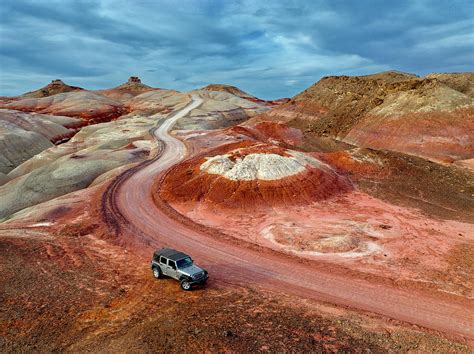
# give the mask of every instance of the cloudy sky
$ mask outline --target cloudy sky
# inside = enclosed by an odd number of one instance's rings
[[[70,84],[92,89],[116,86],[132,75],[140,76],[144,83],[157,87],[187,90],[213,83],[228,83],[263,98],[289,97],[306,88],[325,75],[362,74],[394,69],[423,75],[432,72],[474,71],[474,1],[450,1],[409,0],[386,1],[368,0],[250,1],[212,0],[155,0],[84,0],[0,0],[0,95],[15,95],[43,86],[53,79],[60,78]]]

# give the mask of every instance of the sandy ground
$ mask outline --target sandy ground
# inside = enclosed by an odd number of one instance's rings
[[[474,226],[468,211],[472,206],[468,176],[452,174],[449,168],[409,157],[377,154],[373,152],[356,149],[352,152],[344,151],[310,153],[353,180],[354,189],[347,193],[340,194],[326,200],[293,204],[284,199],[270,207],[253,208],[250,212],[241,208],[246,204],[216,203],[217,197],[205,195],[201,202],[197,202],[191,192],[187,202],[185,196],[169,198],[169,192],[156,185],[155,193],[158,199],[166,198],[171,206],[196,222],[247,242],[303,258],[318,261],[326,261],[368,274],[378,275],[398,283],[414,282],[435,291],[451,293],[471,298],[474,286],[470,275],[474,270],[472,263],[468,260],[473,253]],[[177,165],[164,178],[177,186],[177,181],[202,178],[194,174],[188,177],[181,171],[199,170],[199,163],[206,160],[201,157],[223,154],[229,149],[233,149],[231,143],[242,144],[253,136],[265,140],[264,134],[270,134],[266,139],[278,138],[276,144],[295,139],[294,129],[266,122],[263,130],[241,130],[237,127],[217,132],[179,133],[189,151],[199,155]],[[305,137],[305,145],[300,137],[296,145],[334,149],[341,149],[330,143],[309,145]],[[274,195],[289,196],[296,190],[274,191]],[[296,198],[304,198],[297,194]]]
[[[386,277],[398,281],[412,281],[432,284],[434,289],[472,298],[474,285],[468,269],[454,269],[450,255],[458,249],[464,247],[468,250],[474,239],[474,224],[432,219],[413,209],[402,208],[389,204],[359,191],[354,191],[346,195],[304,206],[285,206],[262,210],[251,214],[237,210],[214,208],[197,203],[172,203],[173,208],[200,224],[221,230],[226,234],[260,246],[307,259],[328,261],[364,272]]]
[[[390,320],[296,297],[278,295],[253,288],[244,288],[225,282],[210,281],[206,289],[198,289],[190,293],[181,291],[177,283],[171,279],[155,281],[148,268],[148,259],[139,256],[112,241],[101,238],[85,226],[91,215],[76,215],[76,221],[67,226],[40,226],[33,228],[0,231],[1,300],[0,315],[0,348],[3,352],[100,351],[173,351],[220,350],[251,351],[264,350],[275,351],[302,350],[323,351],[348,350],[380,352],[389,350],[402,351],[469,352],[469,348],[421,328]]]

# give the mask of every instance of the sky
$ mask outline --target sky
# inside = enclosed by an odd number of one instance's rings
[[[42,87],[57,77],[69,84],[90,89],[110,88],[125,82],[129,76],[139,76],[146,85],[187,91],[213,83],[232,84],[263,99],[291,97],[328,75],[360,75],[389,70],[397,70],[423,75],[433,72],[474,71],[474,2],[467,0],[405,0],[389,1],[367,0],[312,0],[306,1],[220,0],[128,0],[0,0],[0,95],[16,95]]]

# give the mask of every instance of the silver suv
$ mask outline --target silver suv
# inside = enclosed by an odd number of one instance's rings
[[[191,257],[181,252],[175,250],[173,249],[165,248],[160,250],[155,251],[151,263],[151,268],[153,272],[153,276],[158,279],[167,276],[178,280],[182,289],[187,291],[190,290],[193,285],[204,285],[208,279],[208,272],[205,270],[193,264]]]

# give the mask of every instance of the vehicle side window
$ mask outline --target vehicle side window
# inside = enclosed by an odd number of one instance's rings
[[[169,260],[169,265],[172,269],[176,270],[176,262],[174,261]]]
[[[167,259],[162,256],[161,255],[160,262],[160,263],[166,265],[167,263]]]

